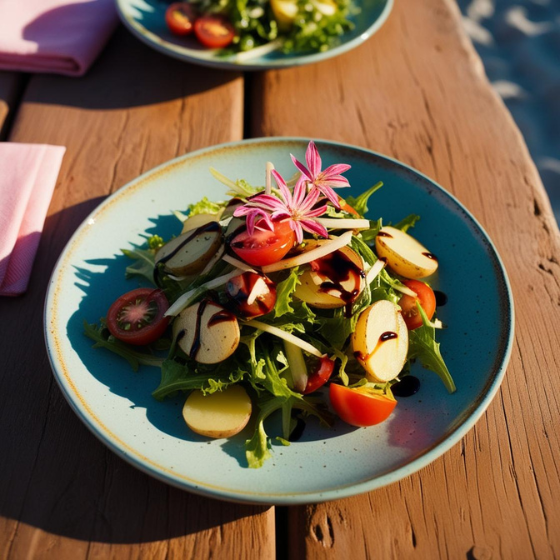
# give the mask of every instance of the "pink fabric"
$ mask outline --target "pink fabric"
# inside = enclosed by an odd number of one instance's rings
[[[83,75],[88,69],[103,48],[118,23],[114,0],[0,0],[0,69],[36,72],[46,72],[77,76]]]
[[[57,179],[64,153],[66,148],[58,146],[23,144],[2,142],[0,146],[0,296],[16,296],[26,291],[44,222]]]

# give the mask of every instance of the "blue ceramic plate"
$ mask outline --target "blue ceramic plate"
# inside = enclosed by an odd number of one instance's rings
[[[355,195],[380,180],[386,185],[371,198],[371,217],[395,222],[413,212],[422,216],[413,234],[439,258],[440,266],[432,285],[446,293],[449,299],[438,315],[449,328],[438,333],[443,354],[456,382],[457,393],[449,395],[436,375],[419,367],[414,373],[421,379],[421,390],[415,396],[400,400],[394,414],[383,424],[365,429],[355,429],[338,420],[332,429],[323,428],[311,419],[300,440],[287,447],[273,444],[273,458],[257,471],[246,467],[243,442],[250,436],[249,428],[230,440],[209,440],[191,433],[181,418],[184,394],[159,403],[150,396],[159,383],[159,370],[146,366],[135,374],[124,360],[106,351],[93,349],[83,333],[83,321],[96,322],[120,294],[137,287],[139,282],[123,278],[128,261],[119,250],[143,243],[145,230],[167,237],[180,232],[181,225],[170,211],[184,208],[204,195],[216,200],[223,199],[225,188],[208,173],[211,165],[231,178],[244,178],[255,185],[264,182],[264,162],[272,160],[282,174],[292,176],[291,153],[303,159],[307,140],[282,138],[251,140],[209,148],[178,158],[141,176],[108,198],[88,217],[68,243],[54,271],[46,300],[45,329],[48,352],[56,379],[72,407],[93,433],[121,457],[152,476],[193,492],[229,500],[281,504],[308,503],[340,498],[375,489],[400,479],[424,467],[458,442],[480,417],[498,390],[510,353],[513,334],[513,305],[507,277],[492,243],[476,221],[458,201],[424,175],[394,160],[359,148],[328,142],[317,142],[325,165],[342,162],[353,165],[347,175],[353,187],[344,192]],[[270,427],[268,434],[280,434],[280,426]]]
[[[122,21],[129,30],[141,40],[156,50],[173,57],[196,64],[232,70],[261,70],[302,65],[317,62],[341,54],[358,46],[372,36],[383,24],[389,15],[393,5],[393,0],[365,0],[358,2],[361,9],[360,13],[350,18],[355,25],[354,29],[344,34],[339,45],[324,52],[285,55],[280,52],[274,52],[261,56],[257,56],[240,62],[234,57],[223,58],[214,51],[202,47],[194,37],[176,37],[167,28],[164,17],[165,11],[170,4],[161,0],[116,0],[117,8]]]

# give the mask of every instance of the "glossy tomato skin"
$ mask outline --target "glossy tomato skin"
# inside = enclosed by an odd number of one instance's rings
[[[275,284],[267,276],[252,272],[245,272],[242,274],[234,277],[227,282],[225,290],[227,296],[234,304],[240,314],[247,319],[254,318],[264,315],[272,311],[276,302],[276,296],[277,294]],[[257,289],[257,295],[250,304],[249,299],[254,289]]]
[[[110,307],[107,316],[107,327],[114,337],[129,344],[137,346],[149,344],[161,337],[169,324],[169,317],[163,317],[169,307],[169,303],[162,290],[147,288],[138,288],[119,297]]]
[[[330,393],[329,393],[331,404],[338,416],[348,424],[358,427],[365,427],[378,424],[386,420],[393,411],[397,403],[395,399],[388,396],[377,394],[360,389],[356,389],[345,387],[334,383],[330,385]]]
[[[224,48],[228,46],[232,43],[235,36],[235,30],[233,26],[226,17],[218,14],[207,14],[197,19],[194,26],[194,31],[197,38],[202,45],[209,48]]]
[[[309,394],[315,391],[325,384],[330,378],[334,369],[335,362],[324,355],[319,361],[315,370],[311,373],[309,375],[306,387],[302,394]]]
[[[282,221],[278,222],[274,222],[274,232],[267,229],[255,229],[252,235],[245,231],[236,236],[231,243],[231,247],[236,254],[244,261],[254,266],[263,266],[280,261],[293,247],[295,240],[295,235],[287,221]]]
[[[418,301],[429,319],[431,320],[434,314],[436,307],[436,299],[432,288],[423,282],[416,280],[408,280],[403,283],[417,294],[416,298],[405,294],[398,303],[402,310],[402,315],[409,330],[413,330],[422,326],[422,318],[415,302]]]
[[[167,8],[165,16],[166,24],[172,33],[179,36],[184,36],[193,32],[195,20],[197,19],[197,14],[196,9],[187,2],[177,2],[172,4]]]

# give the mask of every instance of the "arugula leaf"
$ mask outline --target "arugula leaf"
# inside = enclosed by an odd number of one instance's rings
[[[452,377],[444,361],[439,349],[440,344],[435,341],[435,328],[432,327],[421,305],[417,301],[417,306],[422,318],[423,326],[409,332],[409,347],[408,360],[418,358],[424,367],[436,373],[441,379],[449,393],[456,392],[456,387]]]
[[[290,270],[289,276],[284,280],[278,283],[277,288],[277,296],[274,311],[274,317],[277,318],[287,313],[293,313],[295,309],[291,306],[293,294],[297,286],[300,282],[299,277],[303,274],[303,270],[296,266]]]
[[[131,349],[129,346],[113,337],[102,321],[101,325],[91,324],[84,320],[84,334],[91,339],[95,341],[93,348],[97,348],[102,347],[126,359],[134,371],[138,371],[140,365],[160,367],[164,360],[153,355]]]
[[[364,216],[368,213],[368,208],[367,204],[371,195],[383,186],[383,182],[380,181],[366,191],[361,194],[357,197],[353,197],[351,196],[346,199],[347,203],[355,209],[360,215]]]
[[[142,249],[136,245],[132,250],[126,249],[121,249],[122,253],[135,262],[127,267],[125,273],[126,279],[135,276],[139,276],[147,280],[150,284],[155,285],[153,276],[155,265],[155,251],[152,249]]]
[[[156,400],[160,400],[179,391],[187,391],[199,388],[204,394],[211,394],[225,389],[229,386],[242,380],[247,372],[231,360],[221,363],[216,367],[206,367],[190,362],[183,364],[171,359],[166,359],[161,365],[161,380],[159,386],[153,391],[152,395]]]
[[[379,219],[375,221],[370,219],[370,228],[366,230],[361,230],[361,236],[364,241],[368,244],[374,244],[376,237],[383,226],[382,219],[383,218],[379,218]]]
[[[414,227],[416,223],[420,220],[420,215],[411,214],[396,224],[391,226],[402,231],[407,232],[410,228]]]
[[[198,203],[192,204],[188,206],[189,214],[188,212],[188,217],[194,216],[198,214],[217,214],[221,209],[228,204],[225,202],[216,202],[210,201],[207,197],[203,197]]]
[[[262,467],[266,460],[272,457],[269,448],[269,441],[264,426],[264,422],[272,413],[281,408],[284,404],[286,400],[273,397],[267,397],[259,400],[258,404],[259,410],[259,414],[257,418],[255,430],[251,439],[246,441],[245,445],[246,451],[246,456],[249,468],[258,468]]]

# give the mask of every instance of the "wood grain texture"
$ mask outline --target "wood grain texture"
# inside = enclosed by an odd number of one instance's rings
[[[357,50],[315,66],[261,74],[253,80],[251,129],[254,136],[294,135],[336,140],[367,147],[400,159],[432,177],[461,200],[483,224],[502,255],[512,283],[516,308],[516,343],[503,386],[486,414],[458,445],[421,472],[377,492],[327,504],[290,509],[291,549],[295,558],[395,558],[546,559],[560,556],[560,438],[559,434],[560,354],[560,236],[543,187],[521,136],[502,102],[492,91],[474,49],[462,31],[458,9],[452,0],[399,0],[383,29]]]
[[[17,104],[18,96],[27,77],[20,73],[0,71],[0,140],[5,139],[9,126],[11,116]]]
[[[144,475],[121,460],[93,437],[70,409],[54,381],[44,348],[42,318],[44,297],[50,273],[67,240],[84,218],[104,197],[144,171],[185,152],[242,137],[243,85],[241,75],[194,68],[157,54],[120,30],[86,77],[78,79],[49,76],[33,76],[24,95],[10,138],[14,142],[39,142],[68,146],[44,230],[27,295],[20,298],[0,300],[2,359],[0,375],[0,559],[129,559],[270,557],[274,556],[274,509],[228,504],[183,492]]]

